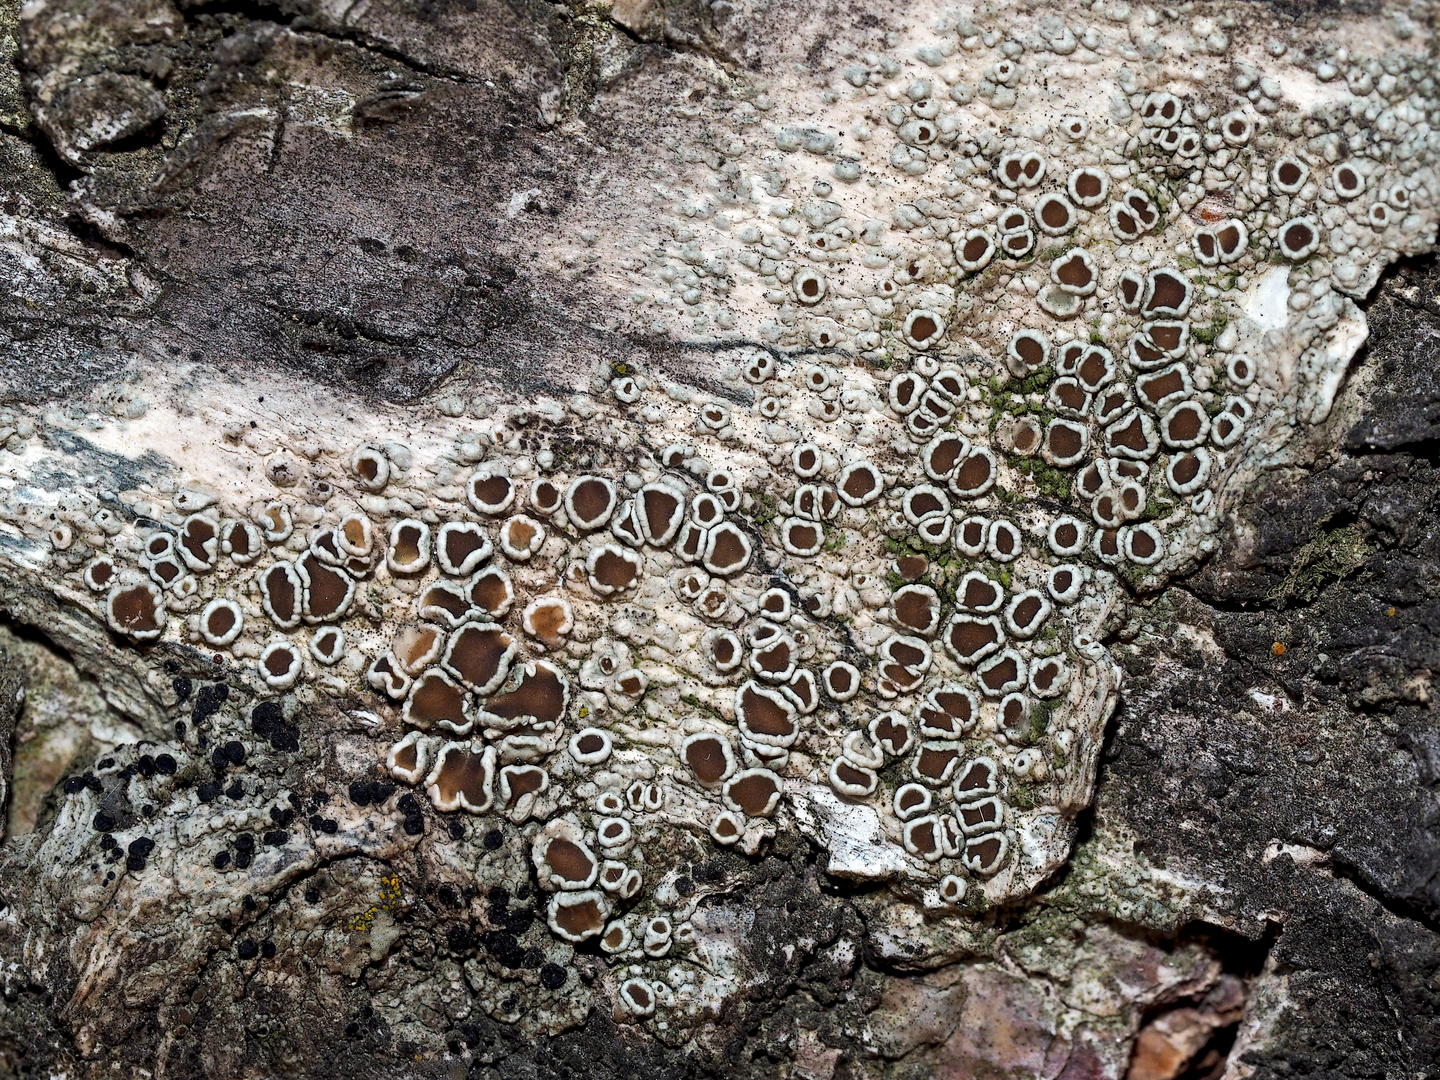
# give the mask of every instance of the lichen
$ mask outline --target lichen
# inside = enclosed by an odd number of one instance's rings
[[[1281,608],[1296,602],[1309,602],[1323,588],[1331,582],[1345,578],[1365,563],[1374,552],[1359,525],[1346,525],[1321,532],[1296,550],[1284,578],[1269,591],[1266,598]]]

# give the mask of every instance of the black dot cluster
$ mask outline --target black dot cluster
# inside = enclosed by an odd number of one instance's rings
[[[105,861],[112,863],[123,857],[123,852],[119,844],[112,835],[107,832],[101,837],[100,845]]]
[[[137,873],[146,870],[148,856],[152,853],[156,845],[153,839],[144,836],[140,836],[131,841],[127,849],[126,865],[128,870]]]
[[[397,808],[404,813],[403,828],[407,835],[421,835],[424,831],[424,817],[419,803],[413,794],[406,792],[397,801]]]
[[[103,859],[112,863],[126,857],[128,868],[135,872],[144,871],[149,854],[156,848],[152,838],[142,836],[130,842],[126,851],[110,833],[130,828],[135,823],[135,818],[124,796],[129,781],[137,775],[145,779],[161,776],[173,776],[178,770],[178,764],[171,755],[143,753],[133,762],[116,771],[111,777],[110,796],[90,819],[91,827],[101,835],[100,844]],[[101,796],[106,796],[106,783],[91,770],[66,777],[61,787],[67,797],[75,797],[89,791]],[[106,756],[97,761],[96,768],[103,770],[115,770],[117,762],[114,756]],[[139,818],[151,818],[157,812],[154,805],[145,802],[139,809]],[[106,878],[107,883],[115,878],[112,872]]]
[[[222,794],[229,799],[236,800],[244,798],[247,792],[243,782],[237,778],[226,788],[219,779],[203,782],[197,787],[197,796],[202,803],[212,802],[219,798]]]
[[[178,770],[178,764],[173,756],[167,753],[155,755],[144,753],[139,756],[136,761],[120,770],[115,776],[116,786],[122,788],[132,777],[137,775],[144,779],[150,779],[156,776],[174,776]],[[67,777],[61,787],[66,796],[75,796],[87,790],[104,795],[105,787],[103,781],[91,771]],[[116,762],[113,758],[107,757],[97,762],[97,767],[104,769],[114,768]],[[116,826],[112,824],[104,829],[97,827],[98,831],[108,831]],[[114,820],[107,814],[104,820]]]
[[[286,722],[282,705],[277,701],[266,701],[258,704],[251,710],[250,719],[252,729],[257,736],[267,741],[275,752],[298,752],[300,748],[298,725]]]
[[[124,849],[108,830],[104,830],[99,844],[105,861],[111,863],[125,859],[127,870],[138,874],[146,869],[148,857],[156,847],[155,841],[143,835],[135,838]],[[97,820],[101,818],[107,819],[99,823],[113,828],[113,824],[104,813],[96,815]],[[113,875],[109,875],[106,880],[113,880]]]
[[[69,776],[64,782],[63,789],[66,795],[76,795],[88,788],[97,793],[102,793],[104,789],[100,780],[91,772]]]
[[[349,799],[357,806],[372,806],[381,807],[397,792],[397,785],[388,781],[374,781],[361,779],[350,784],[348,790]],[[407,835],[416,836],[422,835],[425,830],[425,820],[422,806],[412,793],[406,792],[396,800],[395,808],[403,815],[402,826]],[[455,831],[451,828],[451,835],[455,837]],[[463,836],[463,826],[460,835]]]
[[[250,866],[255,856],[257,845],[255,837],[249,833],[240,833],[230,840],[235,852],[223,849],[214,856],[213,864],[216,869],[224,870],[233,865],[237,870],[245,870]],[[263,832],[259,842],[260,846],[278,848],[286,846],[290,839],[289,827],[295,820],[297,813],[293,807],[276,804],[269,809],[269,817],[277,827]],[[296,798],[292,795],[290,799],[293,805]]]
[[[522,939],[538,920],[537,911],[524,903],[534,895],[527,884],[522,884],[513,895],[502,886],[492,890],[487,894],[487,918],[490,928],[477,934],[467,925],[455,924],[446,931],[446,945],[453,954],[462,955],[478,950],[497,961],[501,967],[512,971],[527,970],[538,971],[541,984],[552,990],[562,986],[569,975],[564,968],[548,960],[542,948],[522,943]],[[452,886],[444,885],[437,890],[437,899],[452,907],[460,906],[461,899]]]
[[[217,713],[229,696],[229,686],[223,682],[202,686],[195,694],[195,699],[191,714],[191,723],[198,726],[204,723]]]
[[[371,781],[361,780],[353,783],[349,786],[348,793],[351,800],[355,805],[363,807],[369,805],[380,806],[396,792],[396,784],[383,781]]]
[[[251,960],[259,956],[265,959],[274,958],[277,953],[277,947],[272,940],[267,939],[259,943],[247,937],[238,943],[236,949],[237,956],[242,960]]]
[[[240,741],[232,739],[216,746],[212,752],[211,759],[215,770],[220,773],[230,766],[240,767],[244,765],[247,754],[245,747]]]
[[[189,721],[176,721],[176,738],[200,749],[198,763],[202,771],[196,790],[200,802],[209,804],[223,797],[237,800],[256,793],[253,782],[238,776],[254,765],[255,747],[291,754],[300,750],[300,726],[288,720],[281,700],[257,702],[249,711],[250,737],[231,738],[206,727],[232,695],[225,683],[199,684],[181,676],[172,682],[177,702],[190,705]],[[489,895],[489,917],[479,932],[463,924],[450,927],[446,941],[452,951],[461,954],[481,951],[509,971],[536,971],[541,986],[554,991],[566,985],[568,970],[547,958],[543,949],[524,940],[534,926],[543,925],[530,884],[521,884],[513,894],[502,888]],[[266,848],[284,847],[290,840],[294,822],[303,811],[310,826],[322,834],[337,834],[340,823],[323,813],[332,796],[314,792],[304,797],[305,809],[295,794],[268,809],[272,828],[234,834],[211,859],[218,871],[247,871]],[[356,779],[344,792],[354,806],[396,810],[406,835],[421,836],[426,832],[425,800],[385,779]],[[91,822],[101,837],[102,859],[111,863],[122,862],[133,873],[144,871],[156,842],[142,835],[123,846],[111,833],[128,827],[128,813],[100,809]],[[176,776],[181,767],[172,753],[145,754],[119,773],[121,783],[134,773],[146,778]],[[109,756],[97,763],[97,770],[67,777],[64,792],[78,796],[89,790],[103,796],[110,781],[103,778],[104,770],[113,770],[117,762]],[[235,954],[241,961],[275,956],[275,943],[247,937],[235,943]],[[457,912],[463,911],[472,895],[462,896],[454,886],[444,885],[435,892],[439,905]],[[504,846],[504,833],[497,827],[474,833],[487,851],[497,851]],[[467,822],[452,818],[443,824],[450,839],[463,840],[470,834]],[[303,890],[306,903],[319,904],[323,893],[314,882]],[[219,921],[226,932],[234,932],[229,918]],[[245,910],[255,911],[254,898],[246,897]]]

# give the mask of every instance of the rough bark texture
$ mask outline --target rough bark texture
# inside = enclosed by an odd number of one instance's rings
[[[1429,1077],[1440,1060],[1440,735],[1432,700],[1440,634],[1440,266],[1423,256],[1396,265],[1365,306],[1371,332],[1330,413],[1294,461],[1267,471],[1229,509],[1218,552],[1194,574],[1134,603],[1106,643],[1127,674],[1073,856],[1028,902],[988,910],[950,931],[883,885],[853,885],[826,874],[828,852],[792,833],[748,856],[729,849],[674,857],[675,889],[705,897],[699,908],[745,988],[715,1016],[643,1030],[606,1003],[570,1017],[562,1000],[540,1018],[513,1015],[540,983],[540,960],[564,962],[571,987],[597,985],[606,960],[595,948],[553,948],[526,847],[481,843],[480,826],[427,812],[418,833],[353,797],[355,780],[380,776],[364,701],[347,697],[272,716],[198,650],[170,643],[137,649],[18,572],[0,578],[0,1011],[0,1076],[632,1078],[1098,1077]],[[659,148],[682,121],[646,103],[740,80],[757,54],[747,21],[820,57],[826,40],[804,12],[741,13],[724,4],[373,3],[360,14],[323,2],[103,5],[74,1],[22,19],[16,2],[0,8],[7,62],[0,74],[0,211],[17,243],[1,249],[0,397],[25,409],[127,414],[150,362],[188,360],[241,386],[256,372],[287,374],[377,412],[447,396],[526,400],[565,392],[596,365],[635,358],[699,387],[715,387],[710,347],[617,328],[616,296],[535,264],[531,239],[639,142]],[[339,818],[339,832],[298,838],[282,858],[261,852],[245,897],[190,892],[158,866],[118,904],[65,838],[81,803],[122,829],[190,804],[210,765],[203,750],[172,776],[155,764],[179,723],[211,749],[242,739],[249,750],[241,784],[260,800],[225,824],[258,837],[314,813]],[[56,488],[135,488],[162,464],[88,449]],[[839,4],[823,18],[865,26],[863,5]],[[516,964],[496,962],[493,931],[506,926]],[[74,889],[55,886],[52,868],[74,866]],[[475,887],[505,881],[509,905]]]

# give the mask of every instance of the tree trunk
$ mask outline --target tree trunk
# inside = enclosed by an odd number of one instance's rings
[[[368,4],[46,0],[0,8],[8,61],[0,75],[0,808],[0,1076],[963,1078],[1427,1077],[1440,1057],[1440,738],[1430,697],[1440,654],[1440,288],[1433,4],[1352,13],[1324,5],[928,4],[778,5],[763,0]]]

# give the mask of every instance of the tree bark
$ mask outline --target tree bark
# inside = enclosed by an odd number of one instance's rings
[[[0,1077],[889,1077],[1429,1077],[1440,1054],[1440,751],[1431,687],[1440,658],[1440,282],[1431,4],[1343,13],[1315,4],[985,6],[725,3],[51,2],[0,7],[0,279]],[[592,474],[610,485],[593,529],[577,485]],[[998,590],[991,606],[964,599],[970,572]],[[933,696],[964,688],[974,716]],[[859,694],[824,680],[849,663]],[[959,627],[995,638],[966,655]]]

